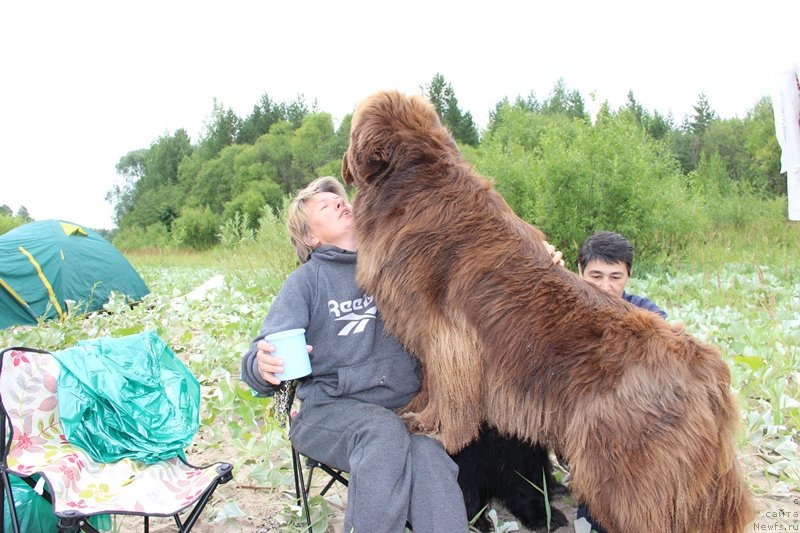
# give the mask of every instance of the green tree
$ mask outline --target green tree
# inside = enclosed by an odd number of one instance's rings
[[[718,153],[714,152],[703,156],[700,161],[697,168],[687,175],[687,183],[691,191],[705,199],[715,200],[734,193],[733,183],[730,178],[726,165]]]
[[[201,137],[198,149],[202,152],[204,159],[210,159],[214,157],[226,147],[232,144],[236,141],[242,121],[231,108],[224,108],[223,104],[214,98],[213,107],[210,118],[206,122],[203,133]]]
[[[332,149],[334,157],[341,159],[349,146],[349,137],[351,126],[352,114],[346,114],[336,131],[334,136]]]
[[[204,206],[216,214],[222,214],[225,203],[233,197],[232,185],[234,181],[236,159],[247,147],[243,145],[231,145],[222,149],[217,157],[208,160],[203,163],[194,181],[187,197],[188,205],[195,206]]]
[[[430,82],[423,89],[423,93],[431,102],[435,108],[442,122],[451,132],[457,142],[475,146],[479,143],[478,131],[470,112],[463,112],[459,109],[458,102],[452,87],[441,74],[437,73]]]
[[[770,97],[763,97],[748,111],[744,120],[744,141],[750,158],[748,172],[751,181],[756,188],[774,196],[786,195],[786,180],[780,170],[780,160],[781,152],[776,136],[773,107]]]
[[[564,80],[560,78],[556,83],[550,95],[541,105],[541,112],[545,114],[562,114],[566,116],[588,122],[590,118],[585,108],[585,103],[580,93],[576,90],[569,90]]]
[[[694,114],[690,120],[689,127],[692,133],[699,137],[703,135],[711,122],[717,118],[716,112],[711,107],[705,94],[700,92],[697,103],[693,105]]]
[[[144,228],[154,224],[161,224],[168,229],[180,212],[185,197],[177,185],[165,185],[146,190],[140,194],[133,209],[128,212],[119,224],[120,229],[133,226]]]
[[[670,132],[668,139],[671,149],[677,160],[683,173],[687,174],[696,169],[698,163],[696,147],[696,138],[692,133],[687,116],[680,127]]]
[[[232,220],[239,216],[241,221],[246,219],[248,228],[258,229],[260,219],[267,206],[274,214],[281,209],[283,201],[283,194],[279,185],[272,181],[262,180],[248,183],[247,188],[226,203],[223,215],[225,221]]]
[[[184,207],[180,215],[175,221],[172,236],[173,240],[180,246],[189,247],[196,250],[205,250],[214,246],[218,241],[218,235],[222,217],[213,212],[207,205],[203,207]]]
[[[301,126],[295,132],[291,144],[292,159],[295,170],[294,175],[299,176],[302,181],[290,184],[294,189],[317,177],[318,169],[335,157],[333,152],[334,136],[332,117],[326,113],[313,113],[304,118]]]
[[[14,228],[24,224],[24,222],[18,218],[10,214],[0,213],[0,235],[2,235]]]
[[[770,98],[762,98],[747,114],[745,118],[718,119],[714,118],[709,120],[703,131],[701,142],[701,160],[717,155],[719,164],[724,167],[728,179],[742,187],[766,195],[775,196],[785,193],[785,181],[780,174],[780,150],[775,136],[774,119]],[[709,169],[708,165],[698,165],[697,171],[701,172],[701,166]]]
[[[627,101],[624,107],[636,120],[643,129],[654,139],[663,139],[667,138],[673,127],[670,117],[665,117],[655,110],[652,114],[639,103],[634,96],[632,90],[628,90]]]
[[[284,118],[292,125],[294,129],[298,129],[302,124],[304,118],[312,112],[316,110],[316,103],[313,105],[311,111],[305,102],[304,95],[299,94],[294,101],[286,104]]]
[[[168,227],[177,215],[185,195],[179,185],[179,169],[184,159],[191,155],[193,150],[190,139],[185,130],[179,129],[174,134],[161,136],[151,144],[150,148],[132,151],[121,158],[116,167],[117,173],[125,179],[123,185],[115,185],[105,198],[114,205],[114,220],[121,227],[127,224],[136,224],[144,227],[156,222],[164,223]]]
[[[513,145],[517,144],[525,150],[535,150],[540,144],[540,140],[543,133],[551,129],[559,129],[567,134],[574,132],[573,119],[563,114],[548,115],[531,109],[529,102],[518,99],[513,105],[509,104],[507,99],[500,102],[492,114],[483,143],[490,139],[492,143],[503,145],[510,155]]]
[[[260,136],[267,133],[272,125],[281,120],[286,120],[286,105],[272,101],[265,92],[254,107],[250,115],[242,121],[236,140],[240,144],[254,144]]]
[[[154,185],[178,184],[178,168],[183,159],[191,154],[193,149],[189,135],[184,129],[178,129],[173,135],[160,137],[151,147],[146,155],[145,162],[146,173],[143,177]]]
[[[268,134],[259,138],[256,145],[264,153],[265,163],[271,166],[271,174],[284,191],[288,193],[292,190],[293,184],[299,181],[301,177],[293,166],[292,149],[292,140],[294,136],[294,130],[290,122],[282,121],[272,125]]]
[[[566,253],[570,263],[576,258],[579,245],[586,236],[599,229],[618,231],[628,236],[642,253],[655,258],[659,250],[670,250],[680,246],[686,234],[704,227],[703,213],[683,185],[683,178],[671,153],[648,135],[629,112],[613,113],[605,106],[598,113],[595,125],[560,113],[568,128],[558,121],[545,122],[534,148],[529,148],[503,132],[509,123],[500,124],[493,135],[484,138],[477,163],[480,171],[496,180],[498,189],[518,215],[542,228],[554,244]],[[524,124],[526,111],[516,108],[513,124]]]
[[[106,201],[113,205],[114,213],[113,218],[115,223],[119,226],[124,218],[134,207],[137,197],[140,193],[136,189],[138,181],[145,173],[145,160],[148,150],[146,149],[141,149],[128,152],[116,165],[116,173],[124,178],[124,183],[120,185],[115,184],[105,197]]]
[[[645,129],[653,138],[658,140],[667,139],[675,127],[671,115],[664,116],[656,110],[654,110],[652,116],[645,121]]]
[[[123,250],[144,249],[167,249],[174,246],[169,231],[165,225],[160,223],[155,223],[146,227],[131,225],[118,229],[111,240],[116,247]]]
[[[17,212],[16,217],[25,223],[33,221],[33,219],[30,215],[26,207],[24,206],[20,206]]]
[[[745,127],[743,121],[737,118],[717,120],[710,121],[705,127],[702,137],[702,143],[701,160],[713,154],[719,155],[719,162],[724,166],[728,179],[738,182],[744,182],[749,181],[748,176],[750,159],[745,142]]]
[[[703,138],[710,125],[717,117],[704,94],[700,92],[697,102],[693,107],[693,115],[685,117],[680,128],[672,133],[670,141],[684,173],[689,173],[697,168],[703,151]]]

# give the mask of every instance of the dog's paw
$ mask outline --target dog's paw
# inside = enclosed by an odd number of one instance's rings
[[[442,424],[440,423],[438,413],[429,406],[429,407],[421,411],[409,411],[405,412],[400,415],[406,426],[410,432],[427,434],[433,436],[442,431]]]
[[[551,497],[558,498],[566,496],[570,494],[569,488],[563,484],[555,481],[548,487],[551,493]]]
[[[543,510],[534,516],[517,515],[516,518],[522,522],[526,529],[537,532],[543,532],[554,531],[570,523],[566,516],[559,510],[551,506],[550,511],[551,512],[549,527]]]
[[[490,533],[496,530],[493,524],[490,519],[486,517],[486,512],[481,512],[480,516],[476,517],[472,523],[472,528],[483,533]]]
[[[420,413],[414,412],[407,412],[400,415],[401,419],[404,423],[409,432],[414,433],[430,434],[432,429],[426,425]]]
[[[423,415],[419,413],[403,413],[400,416],[406,427],[410,433],[426,435],[438,441],[449,451],[448,444],[443,433],[442,433],[440,425],[428,423]]]
[[[550,530],[554,530],[569,524],[569,521],[565,515],[559,510],[551,506],[551,513]]]

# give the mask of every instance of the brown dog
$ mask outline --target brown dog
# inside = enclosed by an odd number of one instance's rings
[[[738,469],[734,440],[738,425],[737,405],[729,390],[731,372],[716,350],[656,316],[596,289],[562,267],[554,266],[542,244],[545,235],[516,216],[490,183],[467,163],[427,99],[384,91],[365,99],[353,114],[349,147],[343,161],[343,179],[358,188],[354,204],[358,253],[358,282],[374,295],[388,330],[422,361],[425,378],[423,390],[404,411],[409,428],[434,435],[455,453],[476,437],[483,420],[506,434],[557,449],[572,466],[572,492],[589,506],[594,517],[611,532],[741,532],[754,515],[753,499]]]

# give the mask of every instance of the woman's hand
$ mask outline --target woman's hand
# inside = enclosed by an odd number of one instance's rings
[[[258,372],[264,380],[273,385],[279,385],[283,381],[275,375],[284,372],[284,365],[283,360],[272,355],[275,350],[275,346],[262,339],[257,344],[257,351],[256,355]],[[307,344],[307,351],[310,353],[313,347]]]
[[[256,355],[258,372],[264,380],[273,385],[279,385],[282,381],[274,374],[282,373],[284,370],[283,360],[272,355],[275,350],[275,346],[261,339],[257,344],[257,351]]]

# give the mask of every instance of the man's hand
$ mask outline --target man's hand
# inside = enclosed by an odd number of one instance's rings
[[[553,245],[546,241],[542,241],[544,245],[550,256],[553,263],[561,266],[565,265],[562,252],[557,250]]]

